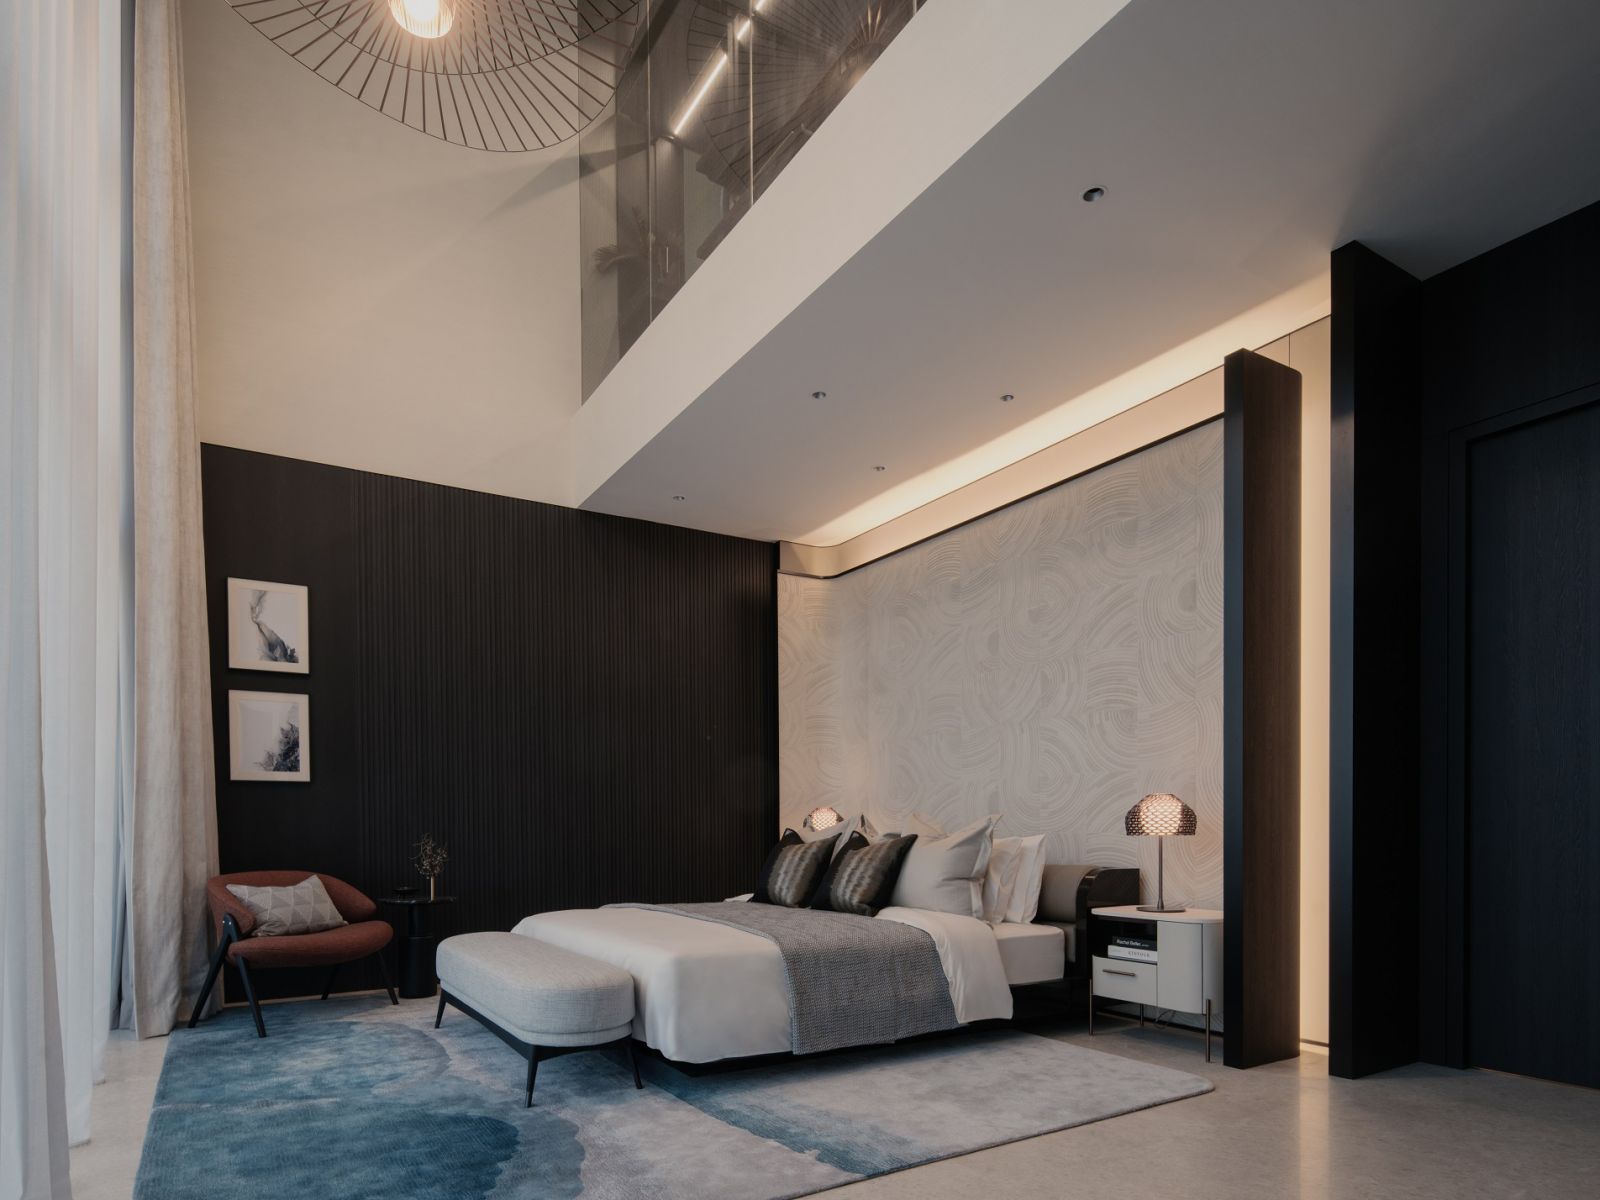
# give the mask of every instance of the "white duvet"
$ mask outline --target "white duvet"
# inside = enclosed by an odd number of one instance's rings
[[[776,945],[760,935],[706,921],[648,909],[606,908],[547,912],[523,919],[513,930],[626,969],[636,980],[634,1035],[673,1060],[706,1063],[726,1058],[786,1052],[790,1049],[789,1000],[782,957]],[[897,921],[926,931],[933,939],[949,984],[956,1017],[963,1023],[1012,1016],[1012,999],[994,933],[987,924],[972,917],[892,906],[881,911],[876,919]]]

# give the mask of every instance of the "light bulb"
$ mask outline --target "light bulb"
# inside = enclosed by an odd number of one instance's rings
[[[389,7],[394,18],[403,29],[415,36],[429,39],[442,37],[452,28],[455,14],[455,0],[389,0]]]

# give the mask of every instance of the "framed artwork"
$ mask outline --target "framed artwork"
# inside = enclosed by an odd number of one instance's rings
[[[229,577],[227,581],[228,661],[229,668],[309,674],[308,588],[304,586]]]
[[[229,690],[230,779],[238,781],[310,782],[309,737],[309,697],[304,694]]]

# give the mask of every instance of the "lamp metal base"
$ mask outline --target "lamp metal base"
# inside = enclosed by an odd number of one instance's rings
[[[1156,913],[1180,913],[1188,911],[1185,906],[1145,906],[1141,905],[1137,907],[1137,911]]]

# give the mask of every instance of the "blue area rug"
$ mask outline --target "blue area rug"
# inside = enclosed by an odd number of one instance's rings
[[[1200,1077],[1015,1031],[982,1032],[693,1077],[641,1055],[646,1087],[636,1092],[622,1056],[606,1051],[570,1055],[540,1064],[534,1108],[523,1108],[524,1060],[476,1022],[452,1009],[435,1032],[431,1000],[392,1006],[377,996],[268,1006],[269,1038],[260,1041],[240,1008],[171,1035],[135,1187],[135,1200],[254,1200],[271,1195],[303,1200],[536,1200],[563,1197],[617,1200],[777,1200],[1207,1092],[1212,1086]]]

